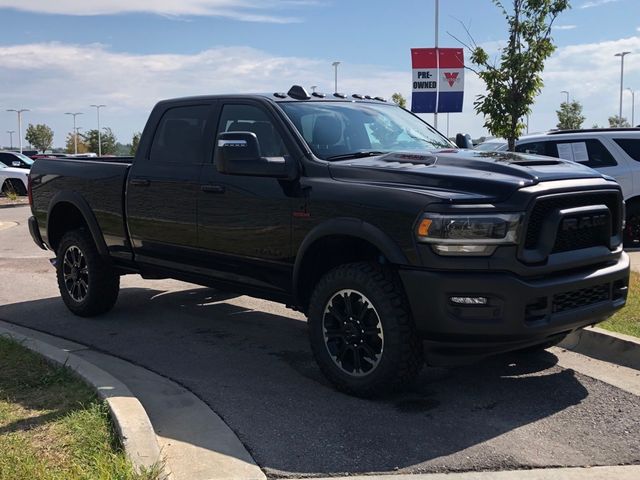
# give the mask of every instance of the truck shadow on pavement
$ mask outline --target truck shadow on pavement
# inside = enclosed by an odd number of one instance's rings
[[[124,288],[114,311],[97,318],[83,319],[69,314],[58,297],[0,306],[1,319],[80,342],[139,364],[174,380],[193,391],[228,423],[268,475],[279,476],[401,471],[422,472],[461,470],[523,468],[534,466],[601,464],[635,461],[629,437],[615,435],[593,438],[594,427],[616,431],[614,412],[618,403],[599,401],[593,413],[584,406],[593,392],[573,371],[556,367],[557,357],[550,353],[503,355],[461,368],[427,368],[413,387],[406,391],[376,399],[359,399],[339,393],[326,382],[314,362],[307,342],[305,321],[273,304],[204,288],[166,292],[150,289]],[[163,431],[163,435],[189,443],[189,431]],[[266,305],[260,310],[252,309],[251,304]],[[640,407],[626,414],[639,415]],[[574,438],[590,439],[577,443]]]

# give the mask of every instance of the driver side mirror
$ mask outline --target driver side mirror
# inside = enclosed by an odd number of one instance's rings
[[[217,170],[222,174],[284,178],[291,178],[290,169],[285,157],[262,157],[258,140],[256,134],[252,132],[241,132],[225,132],[218,135],[214,156]]]
[[[469,134],[465,134],[459,133],[456,136],[456,146],[461,149],[473,149],[473,144],[471,138]]]

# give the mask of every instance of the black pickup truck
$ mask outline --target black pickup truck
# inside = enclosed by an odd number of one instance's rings
[[[341,390],[365,396],[412,381],[424,364],[453,364],[500,352],[550,346],[574,330],[601,322],[626,303],[630,260],[621,247],[624,208],[620,187],[611,179],[581,165],[554,158],[510,153],[490,153],[461,149],[410,112],[377,97],[311,94],[296,86],[287,93],[191,97],[160,102],[151,113],[134,160],[39,159],[32,168],[29,191],[33,215],[28,223],[35,243],[56,253],[57,277],[62,298],[71,312],[84,317],[108,312],[117,300],[120,275],[137,273],[146,278],[173,278],[281,302],[308,315],[311,347],[322,372]]]

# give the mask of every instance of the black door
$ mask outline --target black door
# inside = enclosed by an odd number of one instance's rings
[[[289,291],[293,261],[291,251],[291,220],[293,200],[290,193],[292,186],[290,181],[264,177],[226,175],[216,172],[215,162],[203,168],[199,203],[198,226],[199,246],[207,253],[208,263],[215,267],[218,275],[224,280],[246,284],[261,290]],[[289,150],[283,140],[282,132],[270,113],[259,103],[237,101],[222,104],[218,123],[217,134],[232,131],[246,131],[256,133],[262,157],[289,157]]]
[[[206,141],[214,132],[207,133],[207,129],[214,128],[209,120],[212,110],[212,105],[193,104],[173,107],[165,111],[159,122],[150,148],[145,154],[137,157],[132,168],[127,187],[127,213],[130,232],[137,262],[182,270],[186,264],[192,264],[198,261],[197,248],[197,207],[200,172],[205,162],[210,162],[211,143]]]

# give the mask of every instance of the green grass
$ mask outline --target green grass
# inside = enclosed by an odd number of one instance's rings
[[[606,321],[597,326],[615,332],[640,337],[640,274],[632,271],[631,275],[627,303],[625,307]]]
[[[159,478],[159,468],[138,475],[126,457],[112,426],[106,406],[89,387],[75,377],[68,368],[50,365],[44,359],[12,341],[0,336],[0,479],[23,480],[155,480]]]

